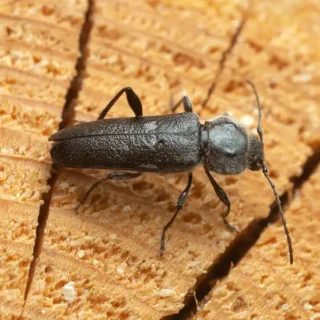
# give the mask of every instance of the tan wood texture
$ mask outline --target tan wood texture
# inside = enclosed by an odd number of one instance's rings
[[[318,319],[320,314],[320,280],[319,249],[320,241],[319,216],[320,166],[296,196],[286,214],[294,244],[295,256],[295,262],[293,266],[285,263],[281,254],[285,248],[283,241],[283,229],[280,223],[272,226],[264,233],[256,245],[237,267],[232,270],[228,276],[215,286],[203,307],[201,312],[197,313],[193,319],[267,319]]]
[[[319,67],[319,30],[320,4],[315,1],[239,1],[95,0],[90,2],[77,0],[51,2],[26,0],[9,2],[0,7],[0,154],[0,247],[3,253],[0,262],[0,319],[13,319],[23,314],[24,319],[157,319],[178,313],[198,282],[234,241],[236,234],[227,230],[220,216],[223,208],[201,168],[195,170],[194,181],[187,204],[168,233],[165,257],[159,258],[159,242],[162,228],[172,215],[178,196],[186,184],[187,174],[162,176],[147,174],[129,182],[106,182],[95,191],[77,214],[74,208],[92,183],[105,176],[106,171],[88,170],[63,170],[54,187],[41,253],[36,264],[28,297],[24,297],[35,241],[35,235],[42,194],[47,191],[51,164],[47,137],[57,130],[68,89],[76,71],[75,67],[79,52],[79,38],[88,5],[92,6],[92,27],[84,55],[85,67],[78,98],[74,103],[76,120],[93,120],[113,96],[124,86],[132,86],[141,98],[145,115],[170,114],[170,101],[178,101],[183,94],[188,94],[202,122],[227,112],[255,132],[257,111],[253,94],[244,81],[250,78],[256,85],[262,101],[266,156],[271,175],[280,194],[292,189],[292,178],[301,175],[303,166],[312,153],[320,152]],[[318,191],[318,170],[303,187],[301,199],[293,200],[286,212],[289,227],[292,232],[297,263],[289,267],[286,243],[281,224],[274,225],[264,233],[260,241],[229,274],[216,285],[199,307],[193,319],[316,319],[319,314],[319,266],[315,263],[319,244],[305,236],[312,229],[316,237],[317,203],[311,200]],[[228,220],[242,232],[253,220],[268,217],[274,198],[272,192],[261,172],[246,172],[239,176],[215,176],[228,193],[233,206]],[[110,112],[109,117],[133,116],[123,97]],[[216,87],[206,106],[202,105],[214,80]],[[299,234],[300,218],[306,223]],[[304,247],[309,254],[305,261],[302,252]],[[313,220],[302,219],[313,215]]]
[[[86,1],[78,1],[76,11],[73,1],[63,1],[57,4],[46,1],[30,1],[0,1],[0,33],[1,37],[0,52],[0,253],[0,319],[18,319],[22,314],[25,294],[34,247],[42,194],[49,190],[48,181],[50,176],[51,160],[49,154],[50,146],[47,137],[57,130],[69,85],[75,73],[75,64],[78,54],[78,41],[86,7]]]

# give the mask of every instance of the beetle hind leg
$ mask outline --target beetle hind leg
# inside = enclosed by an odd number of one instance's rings
[[[161,236],[160,255],[162,257],[165,250],[165,236],[166,232],[173,223],[175,219],[180,211],[184,206],[188,196],[192,183],[192,173],[189,173],[188,178],[188,182],[186,187],[180,195],[177,202],[176,209],[175,213],[174,214],[167,224],[163,227],[163,230]]]
[[[86,200],[93,190],[97,188],[100,184],[108,180],[119,180],[117,181],[133,179],[138,177],[143,173],[141,172],[132,173],[128,172],[111,172],[104,178],[94,183],[86,192],[84,196],[81,200],[80,202],[75,209],[76,211],[84,204]]]

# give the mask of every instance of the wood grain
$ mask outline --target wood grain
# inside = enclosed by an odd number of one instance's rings
[[[237,267],[232,270],[228,276],[215,286],[202,309],[193,319],[286,319],[318,319],[320,312],[320,282],[319,247],[320,243],[319,224],[319,199],[318,195],[320,190],[320,166],[295,196],[290,208],[286,213],[287,220],[290,226],[291,235],[294,245],[295,263],[291,266],[283,260],[284,255],[280,254],[285,248],[283,241],[283,226],[279,223],[272,226],[264,233],[256,245]]]
[[[320,8],[316,1],[261,1],[241,2],[126,0],[94,0],[93,25],[85,54],[86,67],[75,109],[75,120],[93,120],[119,89],[131,85],[141,98],[145,115],[170,114],[170,103],[187,93],[202,121],[213,118],[227,112],[254,131],[258,119],[254,96],[243,80],[248,78],[256,84],[262,101],[267,163],[280,194],[292,187],[291,178],[301,174],[303,165],[320,146],[319,81],[319,60],[317,19]],[[166,251],[163,258],[158,257],[161,228],[171,218],[178,196],[188,180],[185,175],[160,176],[149,174],[128,182],[106,182],[95,191],[77,214],[74,209],[87,189],[107,172],[92,170],[63,170],[54,187],[43,245],[23,314],[26,319],[159,319],[179,312],[198,281],[226,250],[237,236],[226,229],[220,216],[224,208],[215,195],[201,168],[195,171],[194,183],[186,206],[168,234]],[[0,10],[3,23],[0,33],[5,36],[0,52],[0,151],[0,194],[5,204],[2,208],[1,247],[8,253],[1,264],[6,266],[0,284],[4,289],[0,305],[0,315],[21,315],[25,287],[31,260],[41,196],[48,189],[47,182],[50,165],[48,136],[57,129],[69,84],[76,72],[74,67],[78,54],[78,40],[88,2],[70,0],[56,3],[26,0],[13,2]],[[237,267],[211,291],[194,319],[294,319],[317,316],[318,297],[311,288],[318,286],[317,276],[308,278],[304,288],[298,285],[289,292],[286,288],[289,277],[301,284],[300,271],[306,266],[297,252],[297,265],[289,268],[285,238],[281,226],[273,226]],[[255,219],[267,217],[275,197],[260,172],[245,172],[242,176],[216,177],[229,194],[233,206],[229,219],[241,232]],[[299,221],[291,220],[289,208],[288,223],[297,246],[309,248],[313,258],[316,246],[308,247],[308,240],[301,242],[296,227]],[[133,116],[124,98],[110,112],[109,117]],[[242,22],[244,26],[224,64],[221,59],[232,43],[235,32]],[[213,95],[204,109],[202,104],[216,76],[220,72]],[[306,214],[303,197],[299,211]],[[315,309],[311,313],[305,310],[306,303]],[[318,222],[310,222],[309,229]],[[12,279],[8,288],[6,279]],[[24,215],[26,209],[33,214]]]
[[[0,246],[1,250],[0,267],[0,319],[18,319],[22,313],[24,298],[35,241],[40,207],[42,203],[42,194],[49,191],[48,180],[50,176],[51,160],[49,154],[50,146],[47,137],[57,130],[69,84],[75,73],[74,68],[78,53],[78,38],[85,11],[73,13],[46,1],[26,1],[7,1],[0,3],[0,32],[1,36],[0,53],[0,193]],[[68,17],[74,20],[71,30],[66,29]],[[85,6],[79,5],[79,10],[85,10]],[[63,3],[68,6],[68,0]]]

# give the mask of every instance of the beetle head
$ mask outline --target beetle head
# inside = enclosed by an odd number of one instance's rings
[[[227,116],[222,116],[211,121],[207,121],[205,125],[207,137],[206,145],[205,164],[209,170],[221,174],[227,174],[231,175],[240,173],[247,169],[256,171],[262,169],[263,159],[263,148],[261,142],[253,135],[248,135],[247,130],[231,118]]]
[[[246,159],[247,163],[246,166],[249,170],[256,171],[263,169],[264,157],[263,143],[256,137],[257,136],[252,135],[249,138],[249,147],[246,154]]]

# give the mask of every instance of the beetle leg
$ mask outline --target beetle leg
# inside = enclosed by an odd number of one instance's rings
[[[165,234],[168,229],[172,224],[177,216],[179,212],[184,206],[188,196],[192,183],[192,173],[189,173],[188,176],[188,182],[186,187],[180,195],[177,202],[176,209],[175,213],[174,214],[167,224],[164,226],[161,237],[160,256],[162,256],[165,249]]]
[[[138,177],[143,173],[141,172],[132,173],[126,172],[112,172],[108,174],[107,177],[100,180],[94,183],[86,193],[78,205],[75,210],[78,211],[79,207],[84,204],[86,200],[90,194],[98,185],[107,180],[118,180],[118,181],[122,180],[126,180],[133,179]]]
[[[184,107],[185,112],[193,112],[193,108],[190,100],[188,96],[184,96],[171,108],[172,112],[175,112],[177,108],[181,105],[182,102]]]
[[[210,181],[210,182],[214,189],[217,195],[221,202],[227,206],[227,207],[226,211],[221,214],[222,218],[225,224],[231,231],[236,232],[238,233],[237,229],[228,222],[227,219],[226,219],[230,212],[231,204],[227,194],[218,184],[212,176],[207,168],[205,168],[205,171]]]
[[[142,109],[142,105],[140,99],[132,89],[131,87],[126,87],[122,89],[121,89],[109,103],[103,110],[100,114],[98,118],[98,120],[99,120],[103,119],[112,107],[117,101],[121,96],[124,93],[126,93],[128,103],[131,108],[137,117],[138,116],[142,116],[143,112]]]

